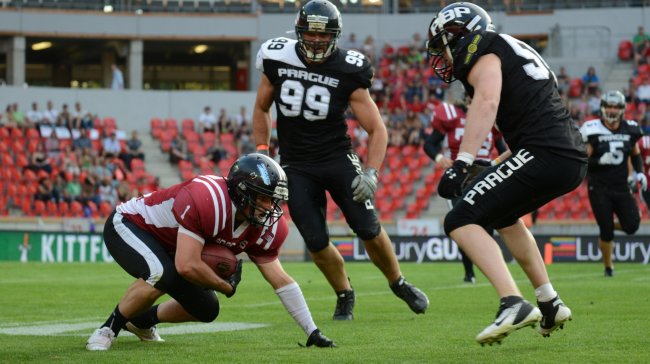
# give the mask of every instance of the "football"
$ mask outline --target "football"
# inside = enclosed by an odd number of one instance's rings
[[[224,246],[217,244],[207,244],[203,247],[202,254],[202,259],[220,278],[226,278],[233,274],[235,271],[237,263],[237,259],[231,250]]]

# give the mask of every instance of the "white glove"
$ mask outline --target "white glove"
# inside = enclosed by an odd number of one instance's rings
[[[642,191],[646,191],[648,186],[648,183],[646,175],[643,173],[636,173],[635,176],[636,181],[640,183]]]
[[[351,187],[353,191],[353,200],[357,202],[362,202],[373,198],[377,187],[377,170],[373,168],[368,168],[363,174],[356,176],[352,182]]]
[[[598,164],[603,165],[610,165],[615,164],[615,161],[613,156],[612,153],[606,152],[600,158],[598,162]]]

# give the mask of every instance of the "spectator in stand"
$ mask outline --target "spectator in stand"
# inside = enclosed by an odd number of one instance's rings
[[[66,195],[68,199],[67,202],[78,201],[81,195],[81,191],[82,189],[80,179],[80,174],[72,174],[71,180],[68,181],[66,187]]]
[[[349,49],[353,50],[357,50],[357,51],[361,49],[360,45],[357,40],[356,38],[356,34],[354,33],[350,33],[347,40],[344,45],[343,47]]]
[[[13,103],[12,106],[12,111],[13,119],[16,124],[18,128],[24,129],[28,126],[25,123],[25,114],[21,111],[20,111],[18,103]]]
[[[594,95],[596,91],[600,86],[600,82],[599,78],[596,73],[595,66],[589,66],[587,72],[583,75],[582,79],[583,85],[583,94]]]
[[[251,122],[250,118],[247,113],[246,106],[240,106],[240,110],[239,114],[235,115],[233,118],[233,124],[236,129],[238,129],[244,124],[250,124]]]
[[[375,63],[376,53],[376,49],[374,41],[374,38],[370,35],[368,35],[365,40],[361,48],[361,50],[366,57],[368,57],[371,62]]]
[[[46,171],[48,174],[52,172],[52,168],[51,161],[43,144],[44,143],[38,143],[35,151],[31,154],[30,159],[30,163],[27,168],[35,172],[42,170]]]
[[[231,120],[230,119],[225,108],[221,108],[220,111],[217,121],[218,128],[221,133],[230,133],[234,132]]]
[[[31,109],[27,112],[25,116],[26,116],[25,122],[29,125],[29,127],[38,127],[42,121],[43,119],[43,114],[39,109],[38,111],[38,106],[37,102],[33,102],[31,105]]]
[[[420,119],[417,115],[413,110],[407,110],[405,119],[404,123],[405,131],[404,140],[406,140],[406,143],[412,145],[419,145],[421,142],[421,138],[423,131],[423,125]]]
[[[642,84],[637,87],[636,92],[636,97],[639,102],[648,103],[650,103],[650,77],[645,77]]]
[[[87,149],[91,150],[92,148],[92,142],[90,138],[90,130],[88,129],[82,129],[78,138],[74,139],[72,143],[73,149],[76,152],[80,152],[85,149]]]
[[[124,162],[127,168],[131,171],[131,160],[136,159],[144,160],[145,156],[142,149],[142,143],[136,130],[132,130],[131,137],[126,143],[126,151],[122,154],[121,158]]]
[[[118,199],[118,195],[116,190],[112,183],[111,179],[103,179],[100,183],[97,190],[97,194],[100,202],[107,202],[113,206],[117,203]]]
[[[250,124],[244,124],[236,131],[234,139],[236,142],[236,146],[238,151],[238,155],[242,156],[247,154],[254,153],[256,149],[255,143],[253,142],[251,126]]]
[[[78,150],[78,161],[79,165],[82,170],[83,171],[90,172],[92,169],[94,165],[95,156],[96,156],[95,152],[91,149],[84,148],[79,152]]]
[[[560,94],[563,98],[567,98],[569,94],[570,85],[570,81],[571,81],[570,77],[566,72],[565,66],[561,66],[558,73],[556,77],[558,84],[558,90]]]
[[[59,113],[59,111],[55,108],[54,108],[52,100],[48,100],[46,105],[47,105],[46,109],[43,113],[43,123],[53,127],[55,126],[58,119]]]
[[[213,144],[209,147],[204,158],[204,159],[212,161],[216,166],[222,160],[226,158],[227,154],[226,150],[222,146],[219,138],[214,138]]]
[[[9,103],[6,107],[3,119],[3,126],[6,127],[11,128],[15,128],[17,125],[13,117],[13,105]]]
[[[100,157],[95,158],[95,163],[91,172],[91,176],[92,175],[96,181],[100,182],[104,180],[112,180],[113,176],[113,170],[109,166],[110,162],[110,158],[104,157],[98,156]]]
[[[53,188],[52,181],[47,177],[41,177],[38,182],[37,191],[34,197],[35,200],[39,200],[45,202],[52,200],[55,200],[55,193]]]
[[[56,123],[57,126],[66,127],[71,130],[72,128],[72,116],[68,108],[68,104],[62,104],[62,109],[58,116]]]
[[[93,117],[91,113],[82,109],[80,102],[76,102],[74,110],[71,112],[72,124],[72,129],[89,129],[93,127]]]
[[[116,134],[115,131],[112,131],[109,136],[105,137],[102,142],[102,156],[109,156],[107,155],[115,156],[119,156],[121,151],[121,146]]]
[[[637,29],[637,33],[633,36],[632,41],[634,48],[634,54],[635,66],[638,67],[640,63],[641,57],[645,50],[647,46],[645,42],[646,40],[650,40],[650,36],[645,31],[643,26],[639,26]]]
[[[118,183],[117,189],[117,193],[119,202],[124,202],[129,200],[132,198],[137,197],[139,192],[138,192],[137,188],[132,188],[130,184],[125,180],[123,180]]]
[[[56,135],[56,133],[52,132],[49,138],[45,140],[44,145],[47,156],[51,159],[57,159],[61,150],[60,147],[60,143]]]
[[[189,160],[189,156],[187,144],[185,140],[180,137],[180,135],[173,138],[170,145],[169,156],[170,163],[175,164],[182,160]]]
[[[97,193],[97,180],[90,174],[84,174],[81,180],[81,193],[79,197],[79,201],[85,204],[89,201],[93,202],[98,206],[100,202]]]
[[[595,94],[589,96],[588,101],[588,106],[587,111],[589,116],[594,116],[599,115],[601,108],[601,95],[602,93],[600,89],[597,89],[595,93]]]
[[[64,201],[69,201],[69,195],[67,189],[67,182],[65,179],[65,175],[62,171],[56,174],[54,181],[52,185],[53,195],[53,200],[56,202]]]
[[[217,118],[211,110],[211,106],[205,106],[203,112],[199,116],[198,120],[199,126],[199,130],[201,133],[210,132],[217,132]]]

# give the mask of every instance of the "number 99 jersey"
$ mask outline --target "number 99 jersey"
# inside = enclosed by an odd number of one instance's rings
[[[350,95],[357,89],[370,87],[373,75],[373,70],[366,57],[359,52],[339,48],[323,62],[310,64],[297,52],[297,40],[285,38],[275,38],[263,43],[257,55],[256,67],[267,76],[274,88],[273,97],[276,107],[279,152],[283,163],[292,162],[312,162],[325,160],[351,152],[351,141],[347,133],[347,125],[345,119],[345,112],[349,104]]]

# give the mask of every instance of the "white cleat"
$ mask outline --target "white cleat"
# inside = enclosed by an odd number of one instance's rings
[[[86,344],[86,349],[90,351],[105,351],[109,349],[115,339],[115,335],[111,328],[107,327],[103,327],[93,331],[95,332],[91,335]]]
[[[539,332],[544,337],[549,337],[551,333],[557,329],[563,329],[565,321],[571,321],[571,311],[557,295],[554,299],[548,302],[537,302],[540,309],[543,315],[540,325]]]
[[[497,343],[500,344],[503,339],[512,332],[521,328],[534,325],[541,320],[542,316],[541,311],[524,299],[519,298],[519,301],[508,305],[502,304],[498,312],[494,322],[477,335],[476,340],[481,345]]]
[[[152,342],[164,342],[165,340],[161,338],[159,334],[157,333],[156,326],[153,326],[150,328],[143,329],[139,328],[130,322],[126,322],[125,329],[130,332],[137,336],[141,341]]]

